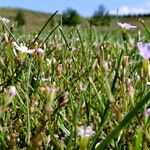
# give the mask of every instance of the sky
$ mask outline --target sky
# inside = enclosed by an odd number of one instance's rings
[[[0,0],[0,7],[4,7],[19,8],[38,11],[49,13],[52,13],[58,10],[60,14],[61,13],[68,8],[72,8],[76,10],[81,16],[85,17],[89,17],[93,15],[94,11],[96,11],[98,7],[98,6],[102,4],[109,12],[111,14],[125,15],[132,14],[141,14],[150,13],[150,8],[149,10],[150,4],[150,0]]]

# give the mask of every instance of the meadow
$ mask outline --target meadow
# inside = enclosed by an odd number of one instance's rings
[[[149,48],[149,44],[144,44],[138,47],[138,42],[149,42],[150,31],[147,23],[142,20],[135,24],[130,19],[127,23],[133,24],[129,28],[116,23],[123,20],[114,20],[112,28],[115,30],[109,32],[109,26],[106,31],[98,30],[93,26],[88,26],[85,28],[81,26],[66,28],[59,24],[50,29],[48,25],[55,16],[49,15],[37,31],[31,32],[27,32],[11,25],[11,19],[8,21],[1,18],[0,27],[0,100],[0,149],[11,149],[15,150],[22,149],[65,150],[102,150],[106,149],[111,150],[150,150],[150,106],[149,102],[150,94],[149,88],[150,84],[150,72],[149,63],[150,55],[148,52]],[[45,27],[49,28],[44,31]],[[141,51],[140,48],[147,53]]]

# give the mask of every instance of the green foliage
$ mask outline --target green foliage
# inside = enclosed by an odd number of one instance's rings
[[[19,27],[25,25],[26,22],[25,19],[23,11],[19,10],[19,12],[18,10],[14,19],[17,23],[18,28]]]
[[[52,19],[50,23],[50,27],[52,27],[53,28],[56,24],[56,20],[54,19]]]
[[[139,150],[144,149],[150,149],[150,115],[145,113],[149,102],[150,96],[147,74],[144,74],[142,65],[143,59],[140,55],[136,47],[139,37],[137,30],[132,34],[127,30],[121,30],[114,35],[110,33],[102,34],[95,31],[95,28],[67,28],[69,33],[68,35],[62,26],[57,30],[58,25],[51,31],[42,37],[44,30],[52,20],[57,11],[46,21],[35,37],[31,32],[28,36],[16,36],[17,29],[13,34],[8,25],[3,23],[4,30],[0,36],[1,41],[0,50],[0,132],[0,145],[1,149],[41,149],[62,150],[69,149],[76,150],[80,148],[91,150],[100,149],[112,149],[116,150],[127,149],[135,149]],[[9,90],[10,86],[16,87],[16,95],[11,96]],[[91,133],[91,127],[96,132],[89,138],[87,134]],[[147,40],[143,31],[141,40]],[[78,134],[78,127],[82,127],[82,131]],[[43,49],[43,55],[37,51]],[[148,34],[147,25],[143,24]],[[86,137],[80,137],[83,133]],[[117,31],[119,27],[114,27]],[[18,45],[16,47],[15,41]]]
[[[105,7],[102,5],[101,4],[98,8],[98,10],[94,12],[93,16],[89,19],[90,26],[91,25],[95,25],[96,26],[100,25],[103,26],[107,25],[108,26],[111,22],[111,17],[108,12],[109,11],[106,11]]]
[[[67,9],[67,10],[62,13],[62,24],[65,25],[71,26],[75,26],[81,23],[81,18],[79,14],[78,15],[77,11],[70,8]]]

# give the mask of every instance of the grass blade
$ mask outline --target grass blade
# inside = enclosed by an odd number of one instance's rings
[[[46,22],[39,32],[35,39],[34,38],[33,45],[35,43],[44,29],[47,25],[53,18],[57,13],[59,11],[57,10],[54,14],[50,16],[50,17]]]
[[[147,102],[149,101],[150,97],[150,91],[135,107],[135,108],[130,111],[120,123],[106,138],[107,139],[105,139],[100,143],[96,149],[97,150],[104,150],[107,146],[120,132],[131,120],[135,117]]]
[[[48,35],[45,39],[41,45],[41,48],[44,44],[52,34],[59,26],[61,24],[58,24]]]

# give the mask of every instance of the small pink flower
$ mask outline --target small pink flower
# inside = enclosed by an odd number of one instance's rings
[[[15,86],[11,86],[8,91],[9,96],[15,96],[16,94],[16,90]]]
[[[42,56],[44,53],[45,52],[44,49],[40,48],[39,47],[36,51],[38,55]]]
[[[149,115],[150,115],[150,108],[149,108],[146,110],[146,114]]]
[[[133,28],[137,28],[137,26],[134,26],[127,23],[123,23],[117,22],[117,23],[120,27],[124,29],[129,30]]]

